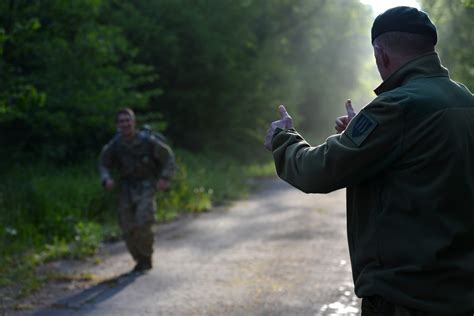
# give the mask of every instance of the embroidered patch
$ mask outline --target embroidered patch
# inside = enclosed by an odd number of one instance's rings
[[[375,120],[365,113],[361,112],[355,117],[355,121],[350,123],[346,131],[346,135],[359,147],[363,142],[377,126],[379,124]]]

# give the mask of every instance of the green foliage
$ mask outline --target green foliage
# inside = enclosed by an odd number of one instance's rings
[[[76,224],[74,228],[75,232],[74,241],[71,252],[72,256],[76,258],[82,258],[94,255],[97,251],[103,238],[103,232],[101,227],[99,224],[92,222],[83,222],[81,221]]]
[[[40,288],[47,281],[48,277],[37,273],[35,268],[40,264],[48,261],[65,257],[69,254],[69,248],[63,240],[59,240],[55,238],[52,244],[47,244],[34,251],[30,250],[25,254],[17,254],[3,255],[0,259],[0,287],[8,286],[12,287],[16,290],[9,294],[14,296],[10,299],[18,299],[27,296]]]
[[[236,198],[244,196],[248,191],[249,187],[247,181],[249,176],[268,175],[268,167],[263,168],[256,164],[247,166],[236,160],[217,153],[213,153],[193,154],[187,151],[177,150],[179,168],[170,191],[159,193],[157,199],[158,212],[157,215],[158,220],[166,221],[175,217],[181,212],[200,212],[208,210],[213,205],[217,205]]]
[[[99,221],[112,216],[103,212],[107,203],[111,203],[111,197],[104,194],[98,182],[96,174],[92,164],[88,162],[81,166],[58,169],[42,165],[19,168],[13,168],[9,173],[4,175],[0,188],[0,224],[0,239],[5,246],[2,250],[8,252],[9,248],[18,249],[17,243],[27,244],[31,247],[52,243],[57,236],[70,240],[74,237],[76,223],[85,218],[90,220]]]
[[[56,236],[51,244],[46,244],[40,247],[38,251],[34,251],[24,257],[24,264],[32,268],[40,264],[50,261],[63,258],[68,256],[70,252],[69,246],[64,239],[58,239]]]
[[[196,188],[192,188],[189,182],[187,167],[183,165],[181,165],[173,182],[171,189],[166,192],[159,192],[157,198],[157,214],[156,214],[158,221],[165,221],[176,218],[180,212],[184,210],[191,212],[200,212],[208,210],[211,206],[211,197],[202,186],[202,191]]]
[[[253,177],[266,177],[275,176],[276,172],[275,167],[275,163],[272,161],[270,161],[266,163],[257,163],[251,164],[246,167],[246,172],[248,176]]]
[[[0,43],[2,47],[0,58],[0,110],[0,133],[9,136],[1,139],[3,154],[7,152],[16,159],[23,158],[41,157],[57,161],[76,160],[98,150],[96,140],[104,140],[113,127],[111,118],[118,107],[132,104],[137,108],[146,106],[148,97],[157,92],[153,90],[142,92],[135,89],[142,81],[153,75],[150,67],[133,62],[133,57],[136,52],[122,35],[119,28],[100,24],[99,21],[104,1],[95,0],[59,1],[17,1],[0,2]]]
[[[370,25],[369,12],[357,2],[343,1],[323,1],[319,2],[309,1],[313,8],[312,10],[305,10],[302,4],[298,3],[301,14],[310,18],[302,18],[300,23],[290,23],[290,25],[297,25],[284,35],[288,45],[289,63],[293,64],[295,69],[291,79],[293,92],[289,100],[296,104],[296,109],[291,111],[296,118],[298,129],[302,129],[306,133],[328,135],[332,130],[332,126],[335,116],[340,115],[343,102],[352,96],[351,91],[358,86],[363,77],[358,74],[367,55],[371,58],[369,34]]]
[[[443,63],[447,66],[453,79],[461,82],[468,86],[471,90],[474,90],[474,51],[471,43],[474,43],[474,2],[470,0],[442,1],[441,0],[422,0],[422,8],[427,11],[436,24],[439,36],[437,48]]]
[[[79,161],[96,153],[113,131],[115,109],[124,106],[135,108],[143,122],[166,128],[166,135],[181,147],[194,152],[203,151],[223,152],[250,161],[265,154],[261,149],[262,138],[269,122],[277,116],[276,107],[279,103],[287,103],[300,128],[325,134],[337,111],[333,104],[341,105],[358,83],[357,71],[369,45],[368,31],[370,20],[366,7],[357,1],[289,0],[258,1],[254,0],[196,0],[141,0],[137,1],[117,0],[37,1],[16,0],[0,2],[0,147],[4,156],[26,161],[34,157],[59,162]]]
[[[142,88],[162,88],[162,94],[152,97],[148,111],[161,111],[168,123],[167,134],[180,146],[195,152],[204,150],[221,151],[237,155],[244,159],[250,160],[263,153],[258,151],[269,121],[275,118],[277,104],[287,103],[294,114],[302,119],[301,125],[308,129],[322,131],[327,125],[320,124],[329,118],[333,121],[334,111],[323,110],[335,101],[342,105],[349,91],[357,85],[357,65],[370,46],[368,35],[369,21],[367,9],[357,1],[327,1],[321,0],[227,1],[208,0],[188,1],[184,0],[138,1],[132,2],[123,0],[110,2],[104,22],[121,28],[132,46],[137,47],[136,61],[153,67],[160,75]]]

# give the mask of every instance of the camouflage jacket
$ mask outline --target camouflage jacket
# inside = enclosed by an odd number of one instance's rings
[[[111,177],[111,170],[117,171],[121,180],[156,180],[160,178],[169,179],[174,175],[176,167],[174,155],[170,147],[157,138],[152,134],[140,131],[136,135],[134,139],[130,141],[125,141],[118,135],[102,148],[99,160],[99,171],[102,182]]]

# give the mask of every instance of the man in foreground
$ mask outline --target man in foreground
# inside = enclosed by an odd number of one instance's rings
[[[137,131],[134,112],[128,108],[118,111],[116,118],[118,133],[101,151],[99,167],[102,184],[106,190],[110,191],[116,186],[110,172],[113,168],[118,172],[120,179],[120,187],[118,211],[119,223],[128,249],[136,263],[134,271],[144,271],[152,268],[153,239],[152,226],[155,220],[156,205],[155,198],[157,191],[163,191],[169,187],[171,178],[175,171],[175,162],[173,154],[170,148],[149,131]]]
[[[336,120],[336,128],[341,134],[331,136],[321,145],[312,148],[294,129],[292,121],[284,107],[280,106],[281,119],[272,123],[265,141],[266,147],[272,151],[278,175],[284,180],[306,193],[325,193],[347,187],[347,222],[349,247],[356,295],[362,298],[362,315],[472,315],[474,311],[474,97],[466,87],[451,80],[446,69],[441,65],[434,48],[437,42],[436,28],[425,13],[409,7],[395,7],[376,17],[372,29],[372,40],[377,67],[384,82],[375,90],[377,97],[356,115],[351,112],[351,103],[346,104],[348,115]]]

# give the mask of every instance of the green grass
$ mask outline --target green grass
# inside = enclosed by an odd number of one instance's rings
[[[42,283],[47,281],[48,277],[35,275],[35,267],[46,262],[61,258],[83,258],[95,255],[103,240],[119,240],[121,234],[117,224],[115,211],[117,196],[117,192],[107,193],[101,187],[97,176],[95,161],[87,161],[80,165],[58,168],[42,164],[33,165],[26,168],[13,168],[3,177],[4,181],[0,185],[0,288],[19,282],[23,284],[16,297],[25,296],[41,287]],[[261,164],[243,164],[237,159],[212,153],[194,154],[179,150],[176,152],[178,169],[169,191],[157,193],[157,219],[160,222],[172,220],[183,213],[208,211],[212,206],[245,196],[250,190],[248,178],[274,175],[273,163]]]

